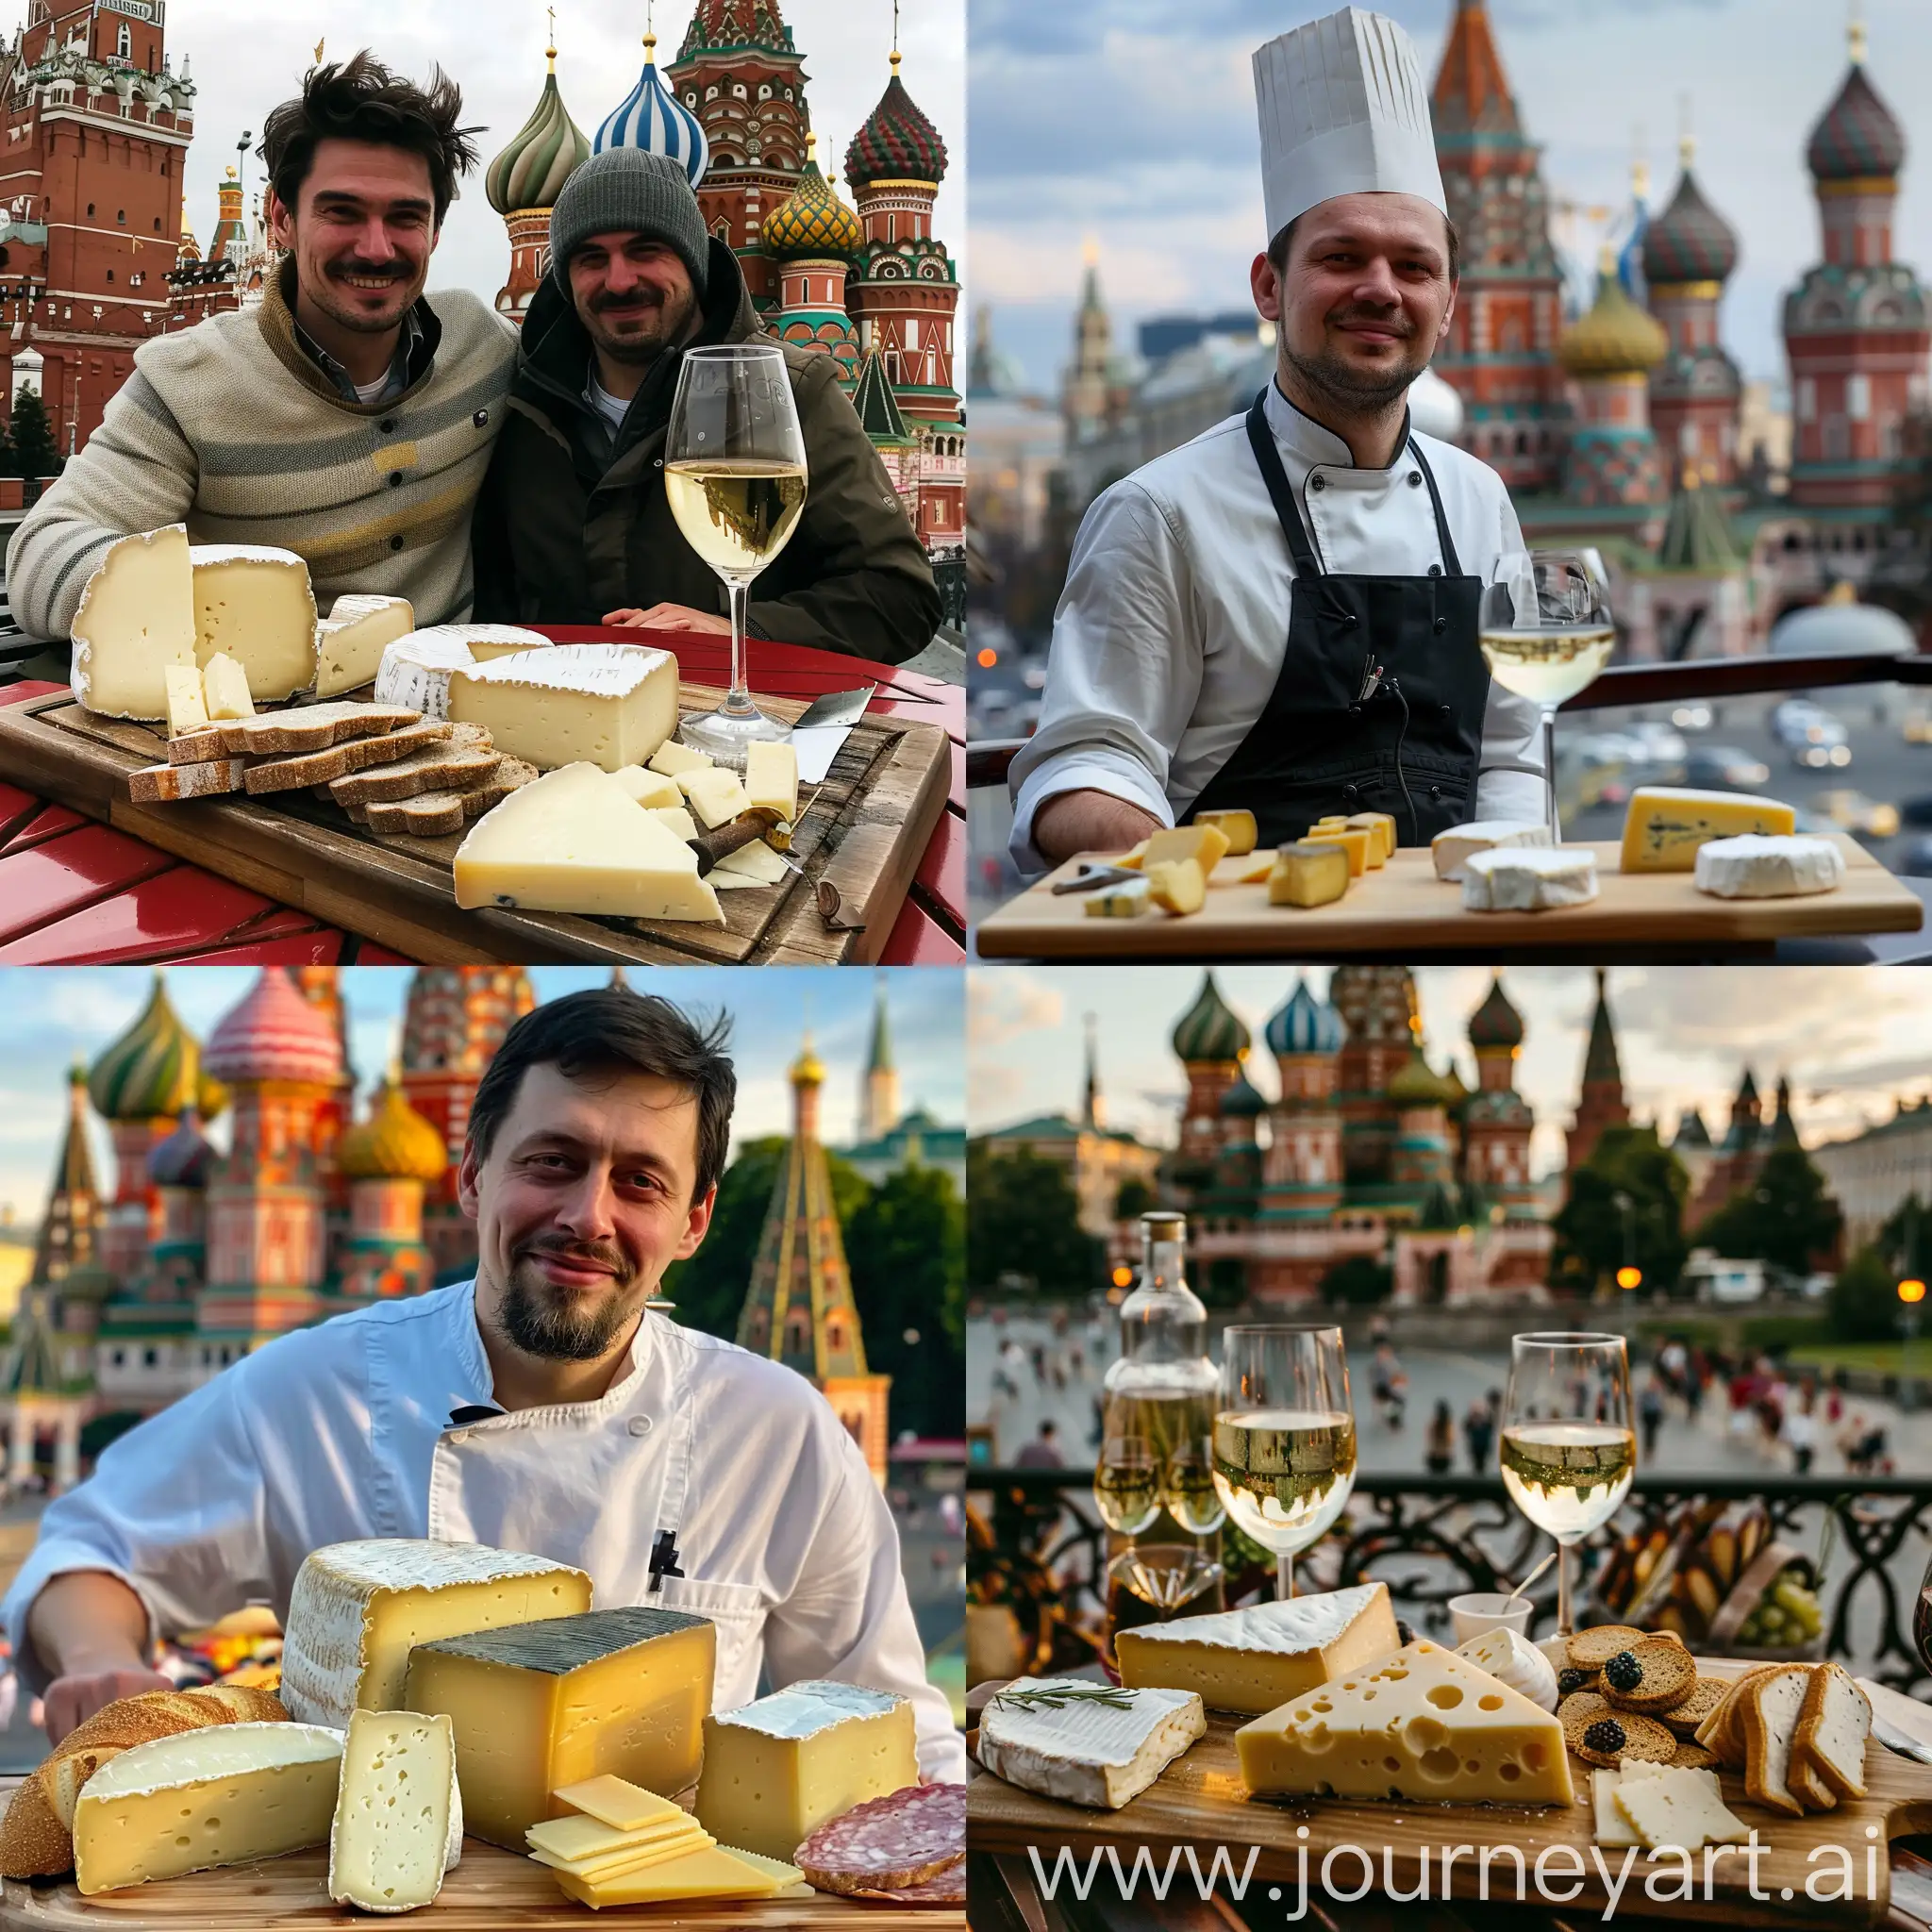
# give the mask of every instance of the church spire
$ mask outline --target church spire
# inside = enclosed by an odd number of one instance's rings
[[[1613,1024],[1607,997],[1607,970],[1599,966],[1596,971],[1596,1001],[1583,1074],[1584,1086],[1614,1087],[1619,1102],[1623,1099],[1621,1068]]]
[[[901,1115],[898,1074],[892,1057],[886,981],[883,976],[877,981],[864,1093],[862,1138],[870,1141],[885,1138],[898,1124]]]
[[[102,1205],[88,1138],[88,1071],[77,1061],[70,1071],[68,1119],[35,1256],[31,1282],[55,1287],[72,1271],[94,1263]]]
[[[1091,1012],[1085,1015],[1085,1074],[1081,1124],[1090,1131],[1102,1131],[1105,1125],[1105,1104],[1101,1093],[1097,1065],[1096,1018]]]

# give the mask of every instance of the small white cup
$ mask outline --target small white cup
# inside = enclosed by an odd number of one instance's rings
[[[1493,1592],[1471,1592],[1449,1598],[1447,1607],[1451,1614],[1455,1642],[1457,1646],[1491,1629],[1505,1627],[1525,1637],[1533,1606],[1527,1597],[1511,1597]]]

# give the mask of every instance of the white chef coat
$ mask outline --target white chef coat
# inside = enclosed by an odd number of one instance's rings
[[[1240,414],[1141,468],[1099,496],[1081,522],[1058,612],[1039,726],[1010,768],[1016,812],[1009,850],[1024,872],[1046,865],[1031,840],[1035,814],[1050,797],[1074,790],[1104,791],[1173,825],[1232,756],[1269,704],[1286,652],[1295,567]],[[1297,410],[1270,381],[1265,412],[1319,559],[1330,574],[1426,575],[1442,558],[1429,493],[1406,446],[1389,470],[1357,468],[1345,441]],[[1524,547],[1520,525],[1501,477],[1463,450],[1417,433],[1441,494],[1461,573],[1487,578],[1499,554]],[[1541,820],[1547,814],[1538,707],[1491,685],[1472,818]],[[1310,493],[1307,481],[1319,472],[1325,487]]]
[[[930,1777],[964,1781],[964,1748],[943,1695],[927,1683],[891,1514],[858,1447],[830,1407],[793,1371],[646,1311],[625,1372],[599,1401],[523,1409],[452,1427],[452,1410],[492,1402],[492,1378],[475,1319],[474,1282],[411,1297],[383,1302],[274,1341],[110,1444],[91,1478],[46,1508],[37,1542],[0,1607],[23,1676],[38,1690],[47,1679],[23,1641],[29,1606],[50,1578],[80,1569],[113,1573],[142,1596],[153,1634],[200,1627],[250,1600],[267,1600],[285,1619],[297,1569],[314,1548],[357,1538],[428,1538],[538,1554],[588,1572],[596,1607],[637,1605],[702,1614],[718,1628],[713,1708],[734,1708],[757,1696],[761,1663],[774,1688],[823,1677],[899,1692],[914,1703],[922,1770]],[[680,1576],[650,1592],[649,1557],[659,1525],[675,1529]]]

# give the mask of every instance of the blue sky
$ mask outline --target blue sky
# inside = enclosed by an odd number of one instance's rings
[[[1197,0],[1185,8],[1141,0],[1041,7],[1034,0],[969,0],[974,301],[993,305],[997,339],[1021,358],[1034,385],[1051,389],[1067,356],[1085,235],[1095,235],[1118,339],[1132,343],[1131,321],[1147,314],[1210,312],[1247,307],[1247,262],[1263,242],[1250,55],[1255,45],[1328,8],[1300,0]],[[1544,175],[1553,198],[1620,207],[1627,201],[1633,147],[1641,125],[1658,208],[1674,188],[1681,96],[1690,94],[1701,186],[1740,235],[1742,258],[1724,304],[1725,340],[1751,377],[1780,377],[1779,297],[1819,255],[1815,204],[1801,157],[1810,127],[1834,95],[1846,69],[1846,0],[1491,0],[1504,67],[1531,137],[1545,144]],[[1925,0],[1863,0],[1871,42],[1870,76],[1906,126],[1909,147],[1895,240],[1896,254],[1932,277],[1932,47]],[[1377,0],[1410,29],[1433,77],[1455,0]]]
[[[903,1106],[924,1105],[944,1122],[964,1118],[962,974],[938,969],[898,969],[875,974],[846,970],[632,969],[631,984],[689,1006],[730,1010],[740,1089],[737,1126],[740,1139],[789,1130],[791,1099],[785,1076],[808,1024],[829,1072],[823,1106],[823,1133],[833,1145],[854,1139],[877,980],[885,981]],[[66,1106],[65,1069],[77,1056],[91,1060],[141,1011],[151,981],[145,968],[0,969],[0,1205],[21,1222],[36,1222],[42,1210]],[[351,1053],[364,1096],[382,1074],[399,1033],[409,969],[346,968],[341,974],[352,1020]],[[203,1040],[257,976],[253,968],[192,967],[168,973],[170,997],[188,1026]],[[607,969],[541,967],[530,969],[541,1000],[608,981]],[[106,1133],[96,1121],[94,1146],[104,1182],[111,1170]]]

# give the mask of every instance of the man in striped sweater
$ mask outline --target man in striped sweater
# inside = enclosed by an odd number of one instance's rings
[[[473,601],[470,518],[501,422],[516,353],[516,330],[468,291],[422,292],[457,177],[475,164],[475,130],[458,126],[461,93],[439,70],[425,90],[392,75],[366,53],[309,71],[301,95],[270,114],[260,150],[270,173],[269,229],[285,258],[258,305],[145,343],[98,428],[21,525],[8,551],[8,582],[14,617],[33,636],[66,639],[86,582],[115,538],[185,521],[192,541],[277,545],[304,557],[324,611],[344,591],[407,596],[421,625],[468,618]]]

